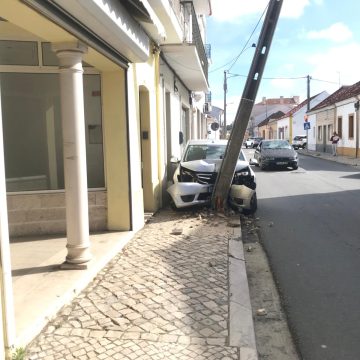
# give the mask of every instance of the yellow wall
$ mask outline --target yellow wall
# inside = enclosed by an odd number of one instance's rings
[[[103,122],[104,142],[105,171],[108,203],[108,226],[109,230],[130,230],[130,216],[129,197],[130,193],[128,157],[126,117],[126,100],[125,77],[125,71],[120,69],[116,72],[102,72],[102,79]]]
[[[147,63],[136,64],[136,75],[139,94],[139,117],[141,114],[141,136],[143,131],[148,131],[148,139],[144,139],[140,136],[142,150],[143,168],[143,175],[144,207],[146,212],[155,212],[160,206],[160,198],[161,190],[159,178],[159,174],[158,149],[159,145],[158,132],[158,118],[157,105],[158,107],[157,93],[158,89],[156,85],[158,80],[156,78],[158,62],[155,61],[155,57],[151,57]]]

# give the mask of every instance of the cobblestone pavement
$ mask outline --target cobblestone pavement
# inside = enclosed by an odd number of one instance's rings
[[[231,230],[225,218],[206,213],[176,212],[167,209],[156,214],[149,222],[107,266],[102,270],[88,287],[69,305],[64,307],[42,332],[27,348],[27,359],[102,359],[191,359],[206,360],[218,359],[227,360],[240,358],[240,348],[229,346],[228,241],[231,236]]]

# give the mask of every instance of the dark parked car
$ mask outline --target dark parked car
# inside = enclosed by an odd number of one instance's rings
[[[271,167],[290,167],[295,170],[298,168],[298,154],[289,143],[287,140],[263,140],[255,150],[253,163],[257,166],[261,166],[261,169],[265,169]]]

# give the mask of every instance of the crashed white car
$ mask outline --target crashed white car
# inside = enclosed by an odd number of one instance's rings
[[[187,144],[182,158],[179,162],[173,177],[173,183],[167,190],[171,197],[176,208],[182,208],[197,205],[205,205],[210,203],[215,181],[224,156],[227,144],[227,140],[190,140]],[[245,154],[241,151],[236,167],[234,177],[229,194],[229,203],[231,207],[240,210],[244,213],[250,214],[255,212],[257,208],[256,185],[255,175],[244,155]]]

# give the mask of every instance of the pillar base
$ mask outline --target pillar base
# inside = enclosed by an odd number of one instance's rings
[[[90,261],[92,257],[90,251],[89,246],[80,245],[75,245],[67,244],[67,249],[68,253],[66,257],[65,262],[70,264],[79,265],[84,264]]]
[[[87,263],[83,264],[78,264],[70,263],[65,261],[65,262],[60,265],[60,269],[63,270],[84,270],[88,269],[88,267]]]

